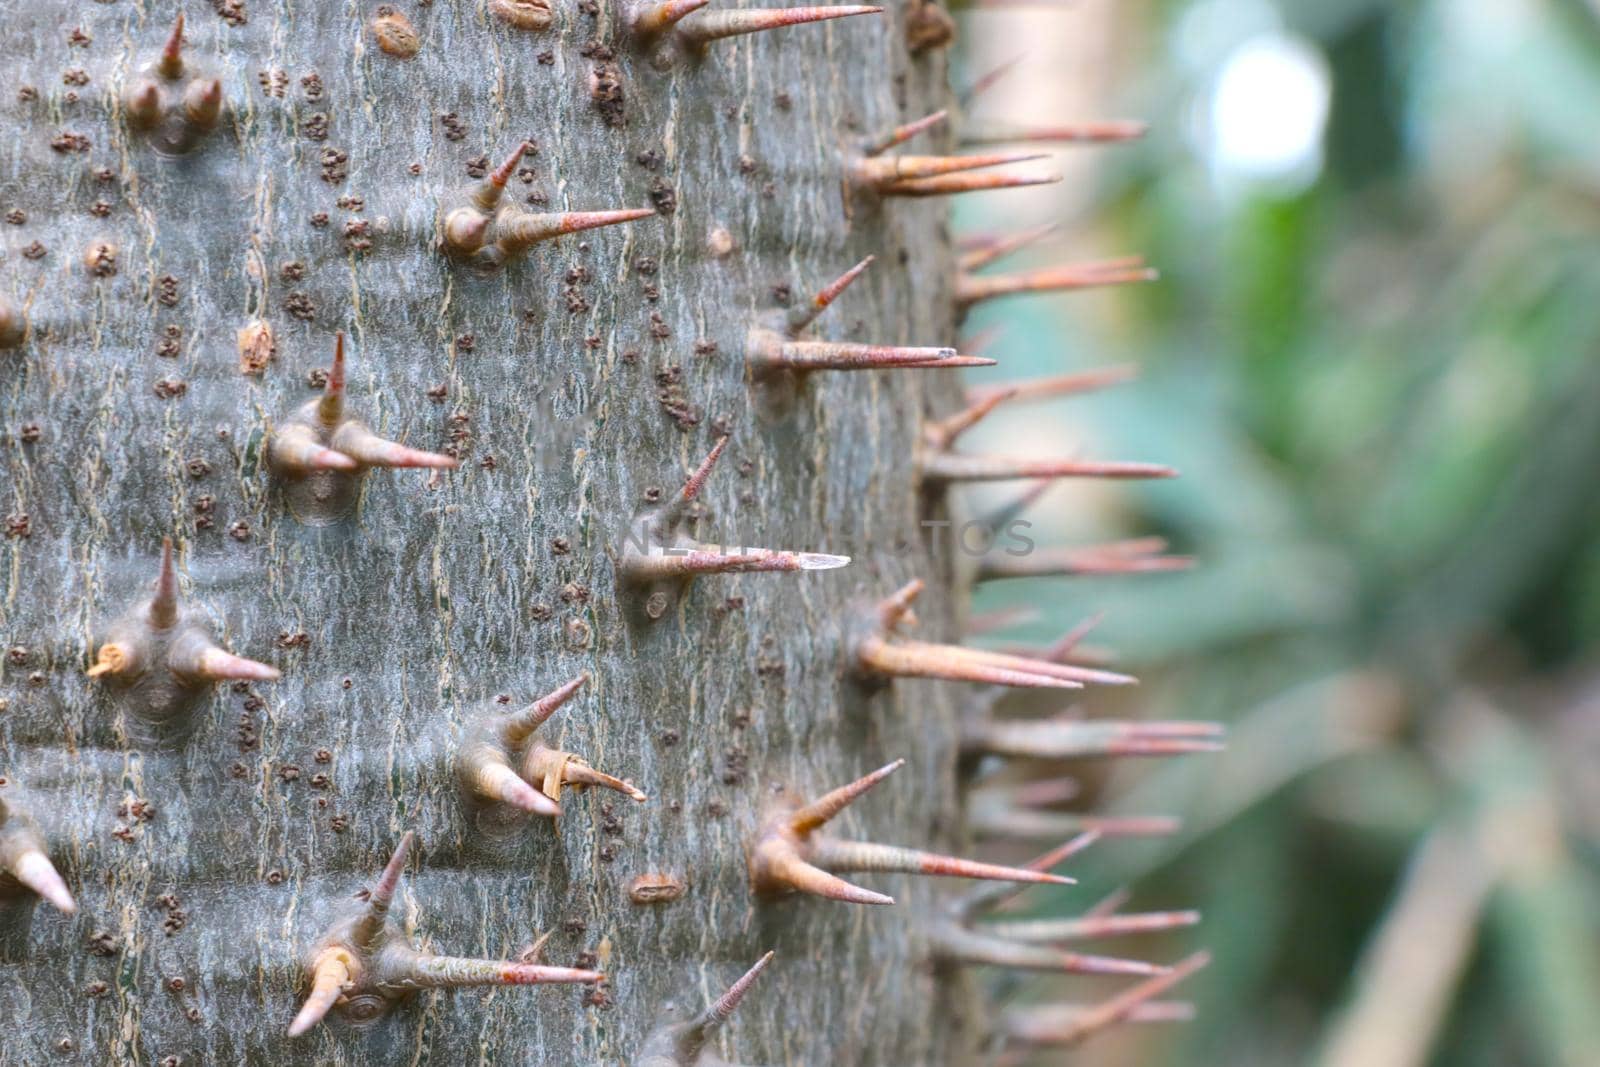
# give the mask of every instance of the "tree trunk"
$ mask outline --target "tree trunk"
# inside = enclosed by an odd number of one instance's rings
[[[516,29],[480,3],[400,3],[421,47],[412,59],[379,48],[369,5],[231,0],[189,5],[186,62],[222,78],[222,123],[181,156],[162,156],[126,94],[168,36],[176,6],[119,0],[63,6],[3,0],[5,73],[0,293],[31,326],[25,342],[0,352],[0,559],[0,738],[5,800],[36,822],[80,909],[69,917],[1,885],[0,1063],[631,1063],[673,999],[698,1012],[769,949],[777,955],[716,1047],[743,1063],[966,1064],[983,1026],[959,977],[928,965],[927,927],[943,891],[932,880],[863,875],[895,908],[752,896],[745,851],[777,789],[809,799],[901,756],[910,764],[839,819],[846,837],[959,850],[955,686],[914,680],[864,687],[848,671],[847,639],[862,610],[913,577],[927,578],[918,634],[933,641],[957,632],[953,562],[920,522],[937,515],[912,466],[923,418],[958,402],[954,371],[817,373],[782,388],[747,372],[746,335],[871,253],[878,261],[812,328],[812,337],[932,346],[954,340],[953,261],[940,200],[844,197],[842,148],[946,103],[942,53],[907,54],[903,9],[719,41],[662,65],[626,32],[622,8],[560,5],[548,30]],[[334,1018],[296,1039],[285,1031],[308,990],[307,955],[410,830],[418,842],[392,915],[441,954],[509,959],[547,931],[546,962],[603,970],[606,984],[423,992],[367,1028]],[[279,667],[280,681],[218,686],[175,723],[152,724],[129,691],[85,675],[113,621],[150,593],[165,536],[175,539],[183,604],[232,652]],[[372,470],[351,515],[321,525],[299,521],[267,461],[269,436],[321,388],[339,330],[349,338],[349,412],[386,437],[460,458],[459,470]],[[458,744],[501,693],[517,708],[586,671],[590,679],[538,735],[637,785],[647,802],[605,789],[561,793],[561,817],[510,817],[464,802],[453,762]],[[724,433],[732,443],[701,493],[700,540],[848,554],[845,570],[705,576],[651,606],[617,571],[640,512],[674,493]],[[536,143],[504,194],[543,212],[655,207],[651,218],[549,241],[489,274],[440,250],[437,214],[525,138]],[[635,904],[629,884],[652,873],[687,884],[676,901]]]

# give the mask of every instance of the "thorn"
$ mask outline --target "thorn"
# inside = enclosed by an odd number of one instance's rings
[[[322,398],[318,401],[317,410],[318,419],[323,426],[330,430],[337,428],[343,420],[344,401],[346,386],[345,336],[342,330],[336,334],[335,352]]]
[[[1181,571],[1193,568],[1194,557],[1160,555],[1167,545],[1161,538],[1146,538],[1097,545],[1039,550],[1024,556],[985,555],[978,563],[977,581],[1022,577],[1055,576],[1118,575]]]
[[[703,47],[715,40],[802,24],[858,15],[882,13],[882,7],[855,5],[841,5],[829,7],[807,7],[699,12],[692,18],[680,23],[679,32],[692,46]]]
[[[948,110],[940,110],[915,121],[895,127],[884,134],[865,143],[861,149],[868,156],[876,155],[910,140],[922,133],[946,121],[949,114]]]
[[[818,865],[830,871],[851,872],[904,873],[1038,884],[1075,884],[1075,880],[1041,871],[978,862],[911,849],[876,844],[824,839],[816,843],[814,858]]]
[[[361,466],[400,469],[426,468],[431,469],[456,469],[460,462],[453,457],[410,448],[377,436],[360,424],[348,420],[334,433],[330,441],[332,449],[347,456]]]
[[[1080,461],[991,456],[972,456],[949,453],[936,453],[923,460],[923,477],[932,482],[961,482],[994,481],[1027,478],[1098,478],[1128,480],[1135,479],[1163,479],[1176,477],[1178,472],[1169,466],[1145,463]]]
[[[323,1020],[343,993],[345,988],[352,978],[353,957],[344,949],[330,946],[318,955],[313,965],[312,990],[287,1030],[290,1038],[301,1036]]]
[[[1091,1005],[1062,1003],[1008,1009],[1004,1014],[1001,1027],[1010,1040],[1024,1044],[1039,1045],[1058,1044],[1052,1038],[1057,1032],[1082,1022],[1095,1008]],[[1149,1000],[1136,1005],[1119,1022],[1135,1024],[1167,1024],[1193,1021],[1196,1016],[1193,1004],[1186,1002]],[[1020,1058],[1003,1062],[1007,1067],[1027,1058],[1024,1052]],[[1168,976],[1157,976],[1159,981]]]
[[[980,636],[992,634],[998,631],[1038,621],[1042,617],[1035,608],[1012,607],[988,612],[970,615],[966,620],[965,631],[968,636]]]
[[[161,560],[154,591],[147,610],[147,617],[154,628],[163,630],[171,628],[179,618],[179,597],[171,536],[165,536],[163,540]]]
[[[628,565],[629,579],[640,582],[691,578],[711,574],[816,571],[841,568],[850,564],[850,557],[815,553],[751,548],[736,552],[726,552],[715,546],[695,548],[656,548],[630,558]]]
[[[523,141],[513,151],[504,162],[484,179],[473,193],[473,202],[483,212],[491,211],[501,199],[505,186],[526,153],[534,148],[533,142]],[[471,212],[458,209],[449,216],[446,223],[447,237],[460,246],[463,237],[470,244],[475,228],[468,222]],[[451,236],[451,221],[459,215],[463,218],[456,224],[459,234]],[[482,217],[482,228],[486,229],[488,220]],[[477,248],[483,244],[480,230]]]
[[[1129,382],[1138,377],[1138,368],[1132,365],[1117,365],[1088,371],[1058,375],[1024,382],[994,386],[975,387],[967,389],[967,398],[970,403],[976,403],[996,392],[1008,392],[1011,400],[1022,402],[1050,399],[1096,391]]]
[[[1053,184],[1062,180],[1060,175],[1031,176],[1006,174],[974,174],[958,173],[934,177],[890,182],[876,186],[879,193],[885,196],[925,197],[1009,188]]]
[[[71,915],[77,911],[77,906],[66,884],[41,848],[26,848],[11,861],[10,872],[15,879],[38,895],[64,914]]]
[[[892,897],[861,888],[805,862],[791,852],[779,852],[768,857],[752,856],[752,879],[758,893],[768,895],[798,892],[843,902],[872,905],[894,905]],[[757,858],[764,860],[759,875],[756,869]]]
[[[182,48],[184,28],[184,14],[180,11],[177,15],[173,29],[158,61],[158,68],[162,75],[169,79],[175,79],[181,76],[184,68],[181,52]]]
[[[1135,1012],[1209,964],[1211,958],[1208,952],[1199,952],[1185,959],[1165,972],[1133,986],[1099,1004],[1065,1026],[1044,1031],[1021,1032],[1015,1025],[1007,1026],[1012,1035],[1037,1044],[1074,1045],[1095,1033],[1131,1018]],[[1008,1013],[1008,1021],[1014,1023],[1016,1018]]]
[[[591,984],[603,981],[605,977],[602,973],[588,970],[482,959],[418,955],[404,962],[395,975],[386,978],[386,983],[404,988],[460,988],[482,986],[525,985],[560,983],[580,983]]]
[[[691,1031],[699,1040],[704,1040],[726,1023],[760,975],[775,956],[775,951],[768,951],[720,997],[707,1008],[691,1025]]]
[[[969,916],[997,908],[1022,892],[1027,887],[1009,884],[978,886],[971,890],[958,904],[958,910],[961,914]],[[1099,841],[1102,836],[1097,830],[1078,834],[1026,864],[1027,869],[1034,871],[1049,871]]]
[[[1053,662],[1066,662],[1074,651],[1082,642],[1104,619],[1104,612],[1098,612],[1083,620],[1070,629],[1053,644],[1046,649],[1040,658]]]
[[[129,121],[137,127],[148,128],[156,125],[160,121],[162,113],[160,87],[150,78],[139,78],[133,83],[125,97],[125,108]]]
[[[646,38],[652,38],[669,29],[681,19],[705,6],[710,0],[661,0],[636,7],[632,20],[632,30],[636,35]]]
[[[475,772],[471,774],[470,785],[475,793],[485,799],[509,804],[531,814],[548,817],[559,817],[561,810],[559,804],[523,780],[505,761],[502,753],[489,754],[479,751],[472,754],[477,757]]]
[[[0,349],[12,348],[20,345],[26,336],[28,327],[27,319],[22,312],[2,296],[0,296]]]
[[[962,241],[964,251],[959,260],[959,268],[964,271],[975,271],[1033,245],[1059,232],[1061,223],[1049,223],[1011,235],[982,238],[974,242],[971,248],[966,247],[968,242]]]
[[[771,346],[757,356],[762,369],[787,369],[799,371],[828,370],[867,370],[900,366],[943,366],[958,354],[952,348],[888,346],[843,342],[788,340]]]
[[[851,783],[833,790],[809,804],[797,809],[789,818],[789,826],[795,833],[806,834],[826,824],[857,799],[903,766],[907,760],[900,758]]]
[[[581,231],[626,223],[650,217],[657,213],[653,209],[623,209],[617,210],[536,214],[519,211],[497,222],[498,243],[508,253],[518,253],[538,242]]]
[[[242,681],[276,681],[282,676],[277,669],[256,661],[234,655],[214,646],[209,646],[194,652],[190,646],[195,643],[184,637],[173,649],[170,665],[174,672],[187,677],[215,681],[237,680]]]
[[[706,458],[689,478],[676,496],[662,510],[660,529],[664,531],[674,531],[681,522],[689,507],[698,496],[732,437],[725,434],[719,438]]]
[[[1033,142],[1059,144],[1108,144],[1129,142],[1144,137],[1149,129],[1149,123],[1133,120],[1111,120],[1028,127],[997,127],[964,134],[962,144],[975,146],[999,144]]]
[[[383,871],[369,891],[364,912],[353,928],[353,936],[357,946],[364,949],[372,945],[386,923],[388,911],[402,878],[407,857],[415,837],[414,832],[408,830],[402,835]]]
[[[959,306],[965,308],[983,301],[1010,295],[1043,292],[1074,291],[1093,288],[1153,282],[1159,279],[1159,271],[1143,267],[1110,267],[1103,264],[1088,263],[1020,273],[982,276],[963,274],[957,278],[956,297]]]
[[[993,392],[985,398],[942,420],[929,423],[925,427],[925,437],[936,450],[947,449],[963,434],[978,423],[1004,401],[1015,395],[1015,390],[1002,390]]]
[[[901,156],[866,158],[856,161],[853,169],[856,179],[864,184],[882,188],[901,182],[908,182],[1005,165],[1044,159],[1045,153],[998,153],[997,154],[966,156]]]
[[[995,366],[998,362],[993,359],[961,355],[957,355],[940,359],[898,364],[895,369],[957,369]]]
[[[184,93],[183,102],[185,114],[190,124],[200,130],[209,130],[216,125],[221,115],[223,95],[221,82],[217,78],[191,81]]]
[[[482,249],[486,243],[490,220],[487,215],[473,208],[459,208],[447,214],[443,226],[443,240],[453,252],[462,255],[470,255]]]
[[[318,443],[313,428],[302,424],[290,424],[273,436],[272,459],[274,464],[286,472],[302,475],[319,470],[355,471],[361,468],[356,460]]]
[[[624,794],[638,802],[648,801],[648,796],[628,782],[596,770],[578,757],[573,756],[565,759],[562,771],[562,779],[564,783],[580,787],[595,786],[610,789]]]
[[[894,677],[917,677],[976,682],[1025,688],[1046,688],[1073,689],[1082,688],[1082,683],[1044,674],[1014,670],[975,660],[962,654],[965,650],[956,646],[915,644],[908,646],[890,643],[877,634],[869,634],[856,644],[857,665],[866,673]]]
[[[759,895],[778,895],[801,892],[846,902],[883,905],[892,904],[893,898],[854,886],[813,864],[809,858],[820,846],[810,840],[812,831],[828,822],[851,803],[905,764],[901,758],[806,805],[778,813],[764,824],[749,855],[749,869],[753,889]]]
[[[130,647],[119,643],[109,642],[102,645],[98,651],[96,663],[85,672],[87,677],[96,678],[109,674],[120,674],[128,670],[132,663],[135,653]]]
[[[1016,941],[1050,943],[1066,941],[1099,939],[1136,934],[1160,932],[1197,925],[1202,918],[1197,910],[1143,913],[1060,919],[1022,920],[997,921],[986,924],[985,929],[992,934]]]
[[[913,579],[878,603],[874,609],[880,625],[885,630],[893,629],[905,619],[911,611],[914,603],[926,586],[922,579]]]
[[[1221,724],[1197,722],[1074,721],[1064,720],[1026,721],[1007,720],[971,724],[966,728],[964,744],[971,751],[1011,757],[1046,759],[1069,759],[1094,757],[1167,756],[1222,751],[1225,729]]]
[[[812,322],[846,290],[875,260],[875,255],[869,255],[818,292],[808,305],[795,309],[789,313],[788,324],[791,335],[795,335]]]
[[[541,725],[566,703],[589,679],[589,674],[583,673],[565,683],[520,711],[506,716],[501,722],[500,733],[503,743],[509,746],[520,746]]]
[[[921,649],[929,654],[957,654],[970,661],[1033,674],[1042,674],[1088,684],[1117,685],[1137,684],[1137,679],[1129,675],[1056,662],[1044,659],[1011,655],[990,650],[907,641],[896,647]]]
[[[1168,974],[1168,968],[1142,961],[1070,952],[1046,947],[1012,942],[945,923],[936,928],[932,936],[935,955],[946,961],[970,965],[984,965],[1021,970],[1075,974],[1148,976]]]

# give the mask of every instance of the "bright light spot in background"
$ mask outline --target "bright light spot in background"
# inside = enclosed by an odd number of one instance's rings
[[[1215,178],[1225,186],[1247,183],[1269,183],[1284,191],[1297,191],[1315,181],[1323,166],[1323,140],[1331,102],[1331,76],[1325,59],[1315,46],[1294,35],[1273,32],[1254,36],[1229,53],[1213,85],[1204,116],[1203,142]]]

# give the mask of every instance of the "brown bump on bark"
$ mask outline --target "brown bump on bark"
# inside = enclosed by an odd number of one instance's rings
[[[387,5],[383,5],[377,8],[371,24],[371,29],[379,47],[385,54],[403,59],[410,59],[420,52],[421,41],[413,25],[404,14]]]
[[[553,10],[548,0],[490,0],[489,9],[492,14],[512,27],[527,30],[542,30],[548,28],[553,20]]]
[[[682,897],[688,887],[684,880],[672,874],[656,873],[647,873],[637,876],[631,883],[629,889],[630,900],[636,905],[646,905],[670,903]]]
[[[276,354],[275,339],[270,324],[261,320],[255,320],[240,329],[237,334],[238,362],[240,374],[259,375],[263,373]]]

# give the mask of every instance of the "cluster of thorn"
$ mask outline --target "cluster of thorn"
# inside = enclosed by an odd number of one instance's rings
[[[1119,899],[1067,920],[1024,920],[992,915],[1028,884],[1072,885],[1053,869],[1104,835],[1170,832],[1175,823],[1160,817],[1095,819],[1054,810],[1074,789],[1071,779],[995,776],[970,792],[969,825],[982,836],[1068,841],[1023,867],[1000,866],[904,847],[841,839],[824,831],[836,815],[905,764],[900,759],[811,801],[779,790],[747,845],[751,891],[765,901],[801,893],[847,903],[890,905],[893,898],[839,877],[856,873],[948,876],[996,883],[957,897],[926,932],[935,962],[1061,973],[1133,976],[1140,982],[1099,1003],[1006,1009],[994,1026],[1004,1062],[1016,1062],[1034,1047],[1074,1044],[1114,1023],[1186,1018],[1188,1006],[1158,998],[1207,962],[1202,953],[1170,967],[1070,950],[1074,942],[1191,926],[1195,912],[1118,914]],[[906,638],[922,583],[915,579],[859,615],[845,645],[845,667],[862,681],[881,686],[900,676],[981,683],[962,729],[962,756],[969,766],[1208,751],[1220,745],[1221,731],[1206,723],[997,718],[994,711],[1007,690],[1132,684],[1135,678],[1106,669],[1081,645],[1091,622],[1046,649],[1010,653]],[[299,1037],[333,1013],[358,1026],[379,1020],[422,988],[602,982],[597,971],[546,966],[538,959],[543,937],[518,961],[446,957],[416,948],[390,911],[414,838],[407,831],[379,878],[305,953],[306,997],[288,1032]],[[114,687],[142,715],[162,721],[184,716],[217,680],[273,681],[277,669],[227,652],[179,599],[172,543],[166,540],[153,594],[108,629],[87,674]],[[346,413],[344,336],[339,334],[324,393],[290,414],[271,434],[265,456],[291,511],[305,523],[337,522],[355,507],[363,474],[373,467],[450,469],[457,461],[382,438]],[[466,800],[545,818],[560,817],[563,789],[605,788],[644,802],[646,793],[537,738],[536,731],[589,680],[582,674],[517,712],[479,716],[454,751],[454,767]],[[992,529],[1013,520],[1059,478],[1165,478],[1176,472],[1153,464],[970,455],[953,450],[959,438],[1002,404],[1059,397],[1117,384],[1131,376],[1123,367],[971,391],[966,408],[924,427],[916,460],[922,483],[931,492],[962,482],[1035,479],[1035,484],[985,518]],[[690,579],[714,574],[832,570],[850,564],[847,556],[703,544],[687,531],[689,511],[730,440],[725,435],[675,496],[641,513],[617,567],[620,588],[656,620]],[[745,357],[753,384],[802,380],[809,371],[976,368],[996,361],[950,349],[810,340],[803,333],[871,266],[869,255],[798,308],[765,317],[748,332]],[[443,251],[481,270],[499,269],[543,240],[648,217],[651,209],[541,214],[506,201],[505,186],[530,144],[524,143],[482,181],[441,204],[437,222]],[[1042,158],[1032,151],[943,156],[884,154],[948,120],[942,111],[860,142],[843,161],[847,211],[855,199],[935,196],[1036,184],[1059,179],[992,169]],[[220,81],[198,74],[184,58],[181,14],[164,49],[126,85],[126,118],[164,152],[186,152],[218,124],[224,108]],[[663,65],[727,37],[882,10],[863,6],[706,11],[708,0],[648,0],[629,7],[625,27]],[[960,309],[1008,295],[1143,282],[1155,275],[1136,257],[1006,275],[980,271],[1051,234],[1048,228],[967,242],[954,286]],[[981,560],[977,579],[1177,570],[1190,565],[1155,538]],[[715,1003],[698,1012],[669,1006],[634,1061],[644,1067],[721,1063],[705,1047],[774,957],[769,951]],[[39,829],[25,812],[0,800],[0,897],[30,892],[70,915],[77,907]],[[966,137],[969,145],[1112,143],[1142,135],[1139,123],[989,129]],[[0,348],[22,344],[29,326],[20,309],[0,300]],[[419,44],[407,25],[387,28],[385,51],[409,59]],[[497,0],[493,10],[515,26],[542,28],[550,18],[524,20],[523,0]]]

